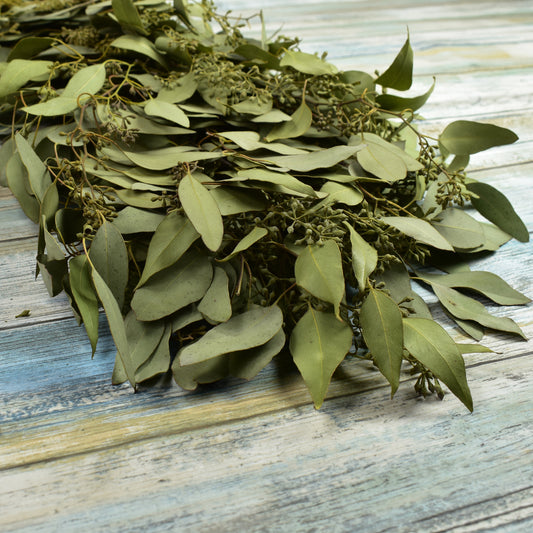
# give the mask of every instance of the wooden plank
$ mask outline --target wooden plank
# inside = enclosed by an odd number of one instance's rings
[[[533,480],[528,446],[531,442],[530,426],[523,424],[529,414],[528,403],[516,403],[516,397],[530,398],[533,391],[528,353],[514,359],[478,365],[470,369],[473,394],[480,399],[474,415],[465,415],[462,407],[449,396],[442,402],[416,400],[408,389],[401,389],[393,402],[385,401],[386,391],[379,389],[333,399],[318,413],[310,405],[280,410],[265,417],[253,414],[244,420],[215,425],[91,453],[3,471],[0,492],[4,527],[37,528],[41,531],[88,530],[212,531],[241,531],[307,531],[314,530],[367,531],[437,531],[478,520],[482,523],[533,524]],[[502,521],[502,506],[507,514]],[[168,420],[162,413],[161,424]]]

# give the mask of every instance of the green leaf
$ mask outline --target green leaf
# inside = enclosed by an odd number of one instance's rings
[[[165,331],[165,324],[162,320],[151,322],[144,322],[137,319],[133,311],[129,311],[124,320],[124,325],[129,346],[129,357],[133,368],[137,371],[149,358],[156,349],[160,342]],[[136,379],[137,382],[142,380]]]
[[[125,372],[130,383],[135,389],[136,383],[134,375],[135,369],[129,355],[129,347],[123,318],[119,306],[110,289],[105,282],[96,269],[92,268],[92,278],[94,285],[107,317],[111,333]]]
[[[172,365],[172,370],[175,381],[180,387],[186,390],[195,390],[199,384],[210,383],[214,382],[229,376],[229,355],[224,355],[198,363],[185,366],[180,366],[177,356]]]
[[[300,72],[312,75],[334,75],[338,73],[338,69],[332,64],[327,62],[315,55],[297,51],[287,50],[284,54],[279,63],[279,67],[291,67]]]
[[[155,274],[142,286],[136,289],[131,303],[131,307],[139,320],[146,321],[158,320],[175,312],[194,302],[199,301],[205,294],[211,283],[213,275],[213,269],[207,256],[192,250],[183,255],[175,264]]]
[[[157,99],[163,101],[175,104],[186,101],[196,92],[197,84],[193,73],[191,72],[178,79],[172,87],[167,88],[163,88],[158,92]]]
[[[400,112],[408,109],[415,111],[422,107],[426,102],[434,90],[435,84],[435,77],[434,82],[427,92],[417,97],[405,98],[389,94],[382,94],[377,96],[376,100],[379,106],[383,109],[394,112]]]
[[[485,241],[485,234],[480,223],[461,209],[451,207],[446,209],[439,214],[431,221],[431,225],[455,248],[464,249],[470,249],[480,247]]]
[[[101,226],[96,233],[90,247],[89,254],[91,262],[99,273],[104,281],[111,291],[121,309],[124,302],[125,291],[128,280],[128,254],[126,246],[121,234],[111,223],[106,221]]]
[[[66,115],[78,108],[78,101],[74,98],[68,98],[60,96],[55,98],[26,107],[21,109],[29,114],[48,117],[51,116]]]
[[[6,178],[7,184],[13,194],[19,203],[23,211],[29,219],[35,223],[39,223],[40,217],[40,206],[38,200],[27,191],[30,190],[27,171],[22,162],[21,157],[17,151],[9,159],[6,166]]]
[[[220,247],[224,231],[224,227],[222,218],[216,202],[207,189],[189,173],[181,179],[178,189],[179,198],[187,216],[196,230],[201,236],[204,243],[210,250],[215,251]]]
[[[407,167],[403,159],[393,152],[390,148],[376,144],[371,143],[358,151],[356,156],[358,162],[364,170],[385,181],[391,183],[405,178],[407,174]]]
[[[154,44],[148,39],[139,35],[123,35],[112,41],[111,46],[135,52],[148,57],[154,60],[162,66],[166,66],[166,61],[164,56],[158,52]]]
[[[517,135],[511,130],[494,125],[475,122],[471,121],[459,120],[449,124],[439,136],[439,143],[450,153],[458,155],[469,155],[486,150],[492,147],[510,144],[518,140]]]
[[[165,217],[163,213],[149,211],[129,206],[125,206],[112,221],[113,225],[123,234],[130,234],[142,232],[154,232]]]
[[[329,168],[336,165],[352,156],[362,148],[358,146],[349,146],[342,145],[297,155],[269,156],[265,158],[269,163],[272,163],[280,167],[301,172],[309,172],[321,168]]]
[[[418,294],[413,291],[410,276],[404,264],[394,264],[382,273],[376,276],[376,282],[385,284],[384,289],[397,304],[402,305],[402,309],[408,311],[411,317],[413,315],[419,317],[433,319],[427,304]]]
[[[238,315],[235,315],[226,322],[218,325],[211,329],[197,341],[184,347],[178,352],[179,364],[185,366],[202,362],[225,354],[261,346],[274,337],[282,327],[283,315],[279,307],[275,306],[268,307],[257,307]]]
[[[364,199],[364,197],[360,190],[355,186],[341,184],[334,181],[328,181],[321,187],[320,192],[327,194],[327,196],[306,212],[309,213],[314,212],[325,206],[340,203],[350,206],[359,205]]]
[[[132,0],[112,0],[112,4],[113,12],[121,26],[126,30],[145,35],[149,34],[145,28],[135,4]]]
[[[187,115],[177,105],[156,99],[152,99],[145,105],[144,110],[146,114],[162,118],[178,124],[187,128],[190,126],[190,121]]]
[[[177,262],[180,258],[198,238],[199,234],[194,228],[190,220],[174,211],[166,216],[160,223],[151,239],[143,272],[137,287],[143,285],[150,277]]]
[[[300,372],[311,395],[316,409],[320,408],[323,403],[333,373],[345,357],[352,345],[353,333],[351,327],[343,321],[339,321],[333,314],[315,310],[310,307],[304,316],[297,323],[292,332],[290,339],[290,351],[294,361]]]
[[[37,81],[46,81],[50,75],[50,69],[53,64],[51,61],[34,60],[18,59],[14,59],[7,64],[7,67],[0,76],[0,99],[13,93],[21,88],[30,80]]]
[[[448,316],[457,323],[457,324],[464,332],[475,340],[480,341],[483,337],[485,333],[484,327],[475,322],[468,320],[463,320],[456,317],[445,311]]]
[[[261,346],[242,351],[234,352],[229,355],[229,371],[232,376],[243,379],[250,380],[256,376],[264,367],[268,365],[274,356],[281,352],[285,344],[286,337],[282,328],[270,340]]]
[[[480,182],[468,182],[466,188],[477,196],[472,198],[472,203],[478,212],[505,232],[522,242],[529,242],[529,233],[527,228],[515,211],[508,199],[502,193],[492,186],[488,184]]]
[[[456,345],[459,350],[461,354],[476,353],[495,353],[491,349],[485,346],[477,344],[456,343]]]
[[[225,322],[231,318],[232,312],[231,298],[229,292],[229,278],[225,271],[219,267],[215,267],[213,279],[209,288],[200,302],[198,306],[198,311],[202,313],[209,320],[216,323]]]
[[[231,259],[243,251],[247,250],[249,248],[268,234],[268,230],[265,228],[255,226],[238,244],[237,244],[232,252],[221,261],[227,261]]]
[[[297,155],[301,154],[306,155],[308,152],[299,148],[293,147],[283,143],[269,143],[261,142],[259,134],[254,131],[225,131],[218,134],[222,137],[230,140],[245,150],[250,151],[264,149],[277,153],[288,155]]]
[[[375,80],[375,83],[385,87],[387,87],[402,91],[408,90],[412,84],[413,58],[413,51],[410,45],[409,35],[407,40],[389,68]]]
[[[23,38],[16,42],[16,43],[11,50],[7,59],[8,63],[18,59],[27,60],[50,48],[53,43],[57,41],[50,37],[39,37],[31,36]],[[32,61],[32,63],[36,63],[36,61]]]
[[[106,77],[105,62],[82,68],[72,76],[62,93],[59,97],[27,107],[22,109],[30,114],[45,116],[52,116],[68,114],[84,103],[101,90],[105,82]]]
[[[299,255],[295,262],[295,271],[296,283],[314,296],[333,305],[336,317],[339,317],[339,313],[340,303],[344,295],[345,287],[345,283],[342,266],[342,260],[339,248],[335,241],[331,240],[326,240],[323,246],[315,245],[306,247],[303,252]]]
[[[391,386],[391,396],[395,393],[399,385],[399,381],[403,350],[402,314],[397,304],[387,295],[382,291],[371,288],[367,297],[361,306],[360,317],[361,330],[366,344],[370,351],[374,361]]]
[[[513,320],[503,317],[498,317],[491,315],[483,305],[478,301],[466,296],[454,289],[440,285],[436,283],[432,283],[432,288],[440,302],[449,313],[458,318],[464,320],[470,320],[489,328],[510,333],[519,335],[525,339],[527,338],[519,327]]]
[[[24,137],[19,132],[15,136],[15,143],[23,165],[26,167],[29,185],[33,194],[41,203],[48,188],[51,184],[51,180],[47,168]]]
[[[407,171],[416,171],[420,170],[424,167],[420,162],[398,146],[387,141],[381,137],[372,133],[366,132],[363,134],[352,135],[349,139],[349,145],[360,146],[362,147],[367,146],[379,146],[383,148],[388,152],[401,159],[405,164]]]
[[[228,182],[253,180],[255,181],[271,183],[285,189],[308,196],[316,197],[316,193],[312,187],[302,182],[288,173],[274,171],[261,168],[250,168],[252,169],[240,170],[238,171],[236,177],[228,180]]]
[[[92,268],[85,254],[71,258],[69,265],[69,279],[73,297],[77,305],[92,347],[92,354],[94,355],[98,339],[98,328],[99,306],[98,299],[93,286],[91,272]]]
[[[243,57],[269,69],[279,70],[280,65],[280,60],[274,55],[259,47],[252,44],[244,44],[239,46],[235,49],[235,53]]]
[[[286,139],[300,137],[304,135],[311,126],[312,122],[312,113],[305,101],[305,95],[303,95],[301,104],[291,116],[290,121],[285,121],[273,127],[265,139],[268,143],[269,142],[279,139]]]
[[[464,361],[457,345],[442,327],[434,321],[422,318],[407,318],[403,320],[404,336],[404,345],[411,355],[430,370],[437,378],[445,383],[450,390],[469,410],[473,411],[472,397],[467,382]]]
[[[356,232],[352,226],[345,222],[345,224],[349,231],[352,250],[352,266],[360,291],[363,292],[366,287],[369,275],[374,271],[377,265],[378,257],[377,250],[369,244]]]
[[[74,74],[67,84],[61,96],[63,98],[73,98],[77,99],[85,95],[82,100],[98,93],[102,88],[106,79],[106,72],[105,63],[101,63],[79,69],[79,71]]]
[[[174,146],[164,148],[156,149],[143,152],[139,152],[123,151],[125,156],[136,165],[146,169],[159,171],[169,169],[181,163],[189,163],[197,161],[220,158],[223,154],[220,152],[204,152],[196,150],[191,147],[183,146]]]
[[[220,186],[209,191],[216,202],[221,213],[224,216],[252,211],[263,211],[266,207],[266,201],[263,195],[258,192],[251,190]]]
[[[482,294],[488,298],[501,305],[521,305],[531,302],[529,298],[514,289],[497,275],[490,272],[480,271],[464,271],[444,275],[426,274],[420,274],[421,279],[429,283],[436,283],[443,286],[453,288],[459,287],[473,290]]]
[[[166,373],[169,370],[171,362],[170,348],[169,343],[171,331],[169,327],[166,327],[159,343],[156,348],[149,357],[135,372],[135,378],[138,382],[142,382],[157,375]]]
[[[428,222],[424,220],[416,218],[410,218],[401,216],[382,217],[383,222],[397,229],[401,232],[421,242],[442,250],[454,251],[452,245]]]

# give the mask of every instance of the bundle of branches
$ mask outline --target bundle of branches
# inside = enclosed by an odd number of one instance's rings
[[[528,241],[528,232],[501,191],[464,174],[470,154],[517,140],[515,133],[497,126],[461,120],[447,126],[437,140],[421,134],[415,125],[416,113],[433,91],[412,98],[387,94],[387,89],[408,90],[412,82],[413,53],[408,39],[389,68],[378,77],[359,71],[340,71],[323,57],[299,51],[298,40],[279,36],[246,38],[241,31],[246,21],[218,14],[210,1],[119,0],[78,2],[71,0],[4,0],[0,8],[0,62],[1,181],[9,186],[27,216],[39,226],[37,267],[52,297],[65,290],[77,320],[84,324],[94,352],[97,344],[99,307],[104,309],[117,350],[113,383],[130,382],[133,387],[168,371],[185,390],[232,375],[250,380],[279,353],[291,353],[317,408],[322,404],[334,371],[346,357],[372,361],[396,391],[403,361],[418,375],[417,391],[442,395],[441,381],[471,410],[472,404],[462,354],[486,349],[474,344],[457,344],[433,318],[425,302],[411,287],[412,278],[432,289],[445,310],[464,331],[479,341],[485,327],[524,336],[518,326],[509,318],[496,318],[478,301],[461,290],[477,291],[499,304],[523,304],[529,300],[492,273],[453,267],[453,259],[496,249],[511,238]],[[447,268],[427,275],[421,266],[445,264]],[[472,217],[462,207],[473,206],[486,220]]]

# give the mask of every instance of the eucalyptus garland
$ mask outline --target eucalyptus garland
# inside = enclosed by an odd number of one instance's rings
[[[465,175],[470,154],[518,140],[512,131],[493,125],[462,120],[449,124],[436,140],[419,132],[417,112],[433,91],[414,97],[387,93],[411,88],[413,53],[408,38],[389,68],[378,76],[359,71],[340,71],[324,57],[301,52],[298,40],[278,35],[253,38],[242,35],[248,20],[217,12],[212,2],[145,0],[135,1],[3,0],[0,6],[0,184],[9,186],[25,214],[39,226],[37,268],[51,296],[66,292],[78,322],[84,324],[94,353],[98,338],[99,308],[103,306],[117,350],[112,383],[152,383],[155,376],[171,372],[177,384],[186,390],[230,376],[251,379],[278,354],[290,353],[318,409],[322,404],[335,369],[347,358],[373,362],[396,393],[403,364],[417,376],[415,387],[420,394],[443,394],[442,382],[472,411],[463,353],[488,351],[478,344],[459,344],[434,320],[425,301],[412,289],[412,281],[432,289],[446,314],[467,334],[480,341],[486,327],[524,337],[512,319],[492,316],[472,291],[502,305],[526,304],[529,300],[491,272],[469,270],[463,258],[496,249],[513,237],[524,242],[529,238],[527,229],[501,191]]]

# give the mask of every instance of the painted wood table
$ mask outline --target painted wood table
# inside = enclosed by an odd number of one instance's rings
[[[0,531],[307,531],[432,531],[533,531],[532,344],[504,335],[488,334],[484,341],[495,353],[466,355],[467,371],[476,409],[471,415],[451,393],[442,400],[417,398],[408,374],[393,400],[385,381],[366,367],[348,365],[333,381],[323,408],[315,412],[300,378],[282,375],[274,363],[249,384],[231,380],[190,394],[170,386],[133,394],[129,386],[111,387],[114,347],[102,320],[100,345],[93,360],[83,328],[76,326],[65,297],[49,298],[40,279],[33,279],[37,229],[25,219],[9,191],[0,188]],[[488,1],[349,0],[326,2],[315,0],[225,0],[218,5],[246,16],[263,8],[268,31],[303,37],[302,51],[329,51],[329,59],[343,69],[384,70],[404,42],[408,26],[415,55],[415,82],[411,94],[423,93],[437,76],[436,89],[423,111],[425,132],[435,132],[454,119],[487,121],[516,130],[519,142],[472,157],[472,176],[503,189],[530,229],[533,225],[533,2],[525,0]],[[533,297],[533,258],[531,244],[509,242],[495,255],[479,260],[473,268],[491,270],[508,280],[515,288]],[[515,319],[529,336],[533,338],[533,315],[531,306],[492,310]],[[258,18],[250,20],[250,32],[259,32]],[[23,309],[31,309],[31,316],[15,318]],[[455,330],[457,340],[466,340]]]

